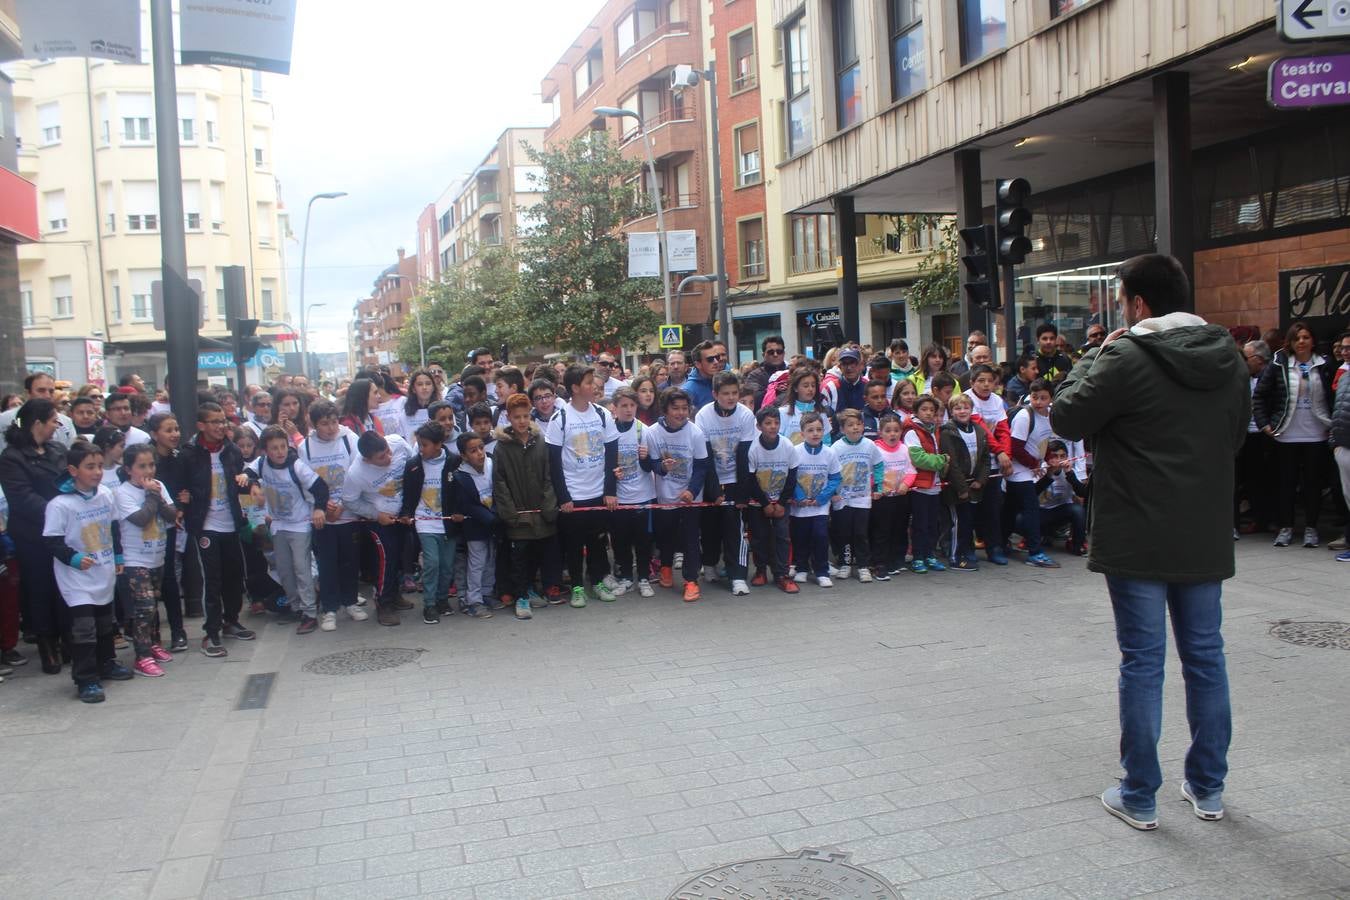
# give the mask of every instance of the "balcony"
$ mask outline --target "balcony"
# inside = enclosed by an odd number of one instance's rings
[[[767,277],[767,267],[765,262],[762,261],[746,262],[740,266],[740,281],[744,282],[751,281],[761,280]]]
[[[638,38],[632,46],[618,57],[616,69],[621,69],[627,62],[641,54],[645,50],[660,41],[673,37],[688,37],[690,32],[690,25],[686,22],[667,22]]]
[[[691,33],[691,24],[683,22],[673,22],[659,27],[642,38],[617,60],[616,74],[620,76],[619,84],[624,87],[641,80],[651,73],[665,72],[676,65],[683,64],[697,65],[704,55],[700,43]],[[635,78],[629,72],[644,73]]]
[[[704,142],[704,134],[700,124],[686,111],[671,111],[667,110],[646,124],[646,131],[653,157],[658,160],[677,154],[690,154],[700,151]],[[639,158],[645,159],[640,143],[638,130],[634,129],[623,137],[620,144],[626,155],[637,154]]]
[[[827,248],[804,253],[794,253],[790,259],[790,274],[795,276],[835,269],[835,259],[832,250]]]

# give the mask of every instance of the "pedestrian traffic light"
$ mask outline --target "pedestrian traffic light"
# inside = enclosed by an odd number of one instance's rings
[[[1031,190],[1029,182],[1023,178],[997,180],[995,211],[998,236],[998,261],[1005,265],[1021,264],[1032,249],[1031,242],[1025,231],[1031,221],[1031,214],[1025,205]]]
[[[232,332],[233,355],[237,363],[252,359],[257,353],[261,346],[261,340],[255,335],[260,322],[256,319],[237,319]]]
[[[986,309],[995,310],[1001,308],[997,271],[994,227],[990,225],[978,225],[959,229],[959,236],[962,242],[963,290],[968,301]]]

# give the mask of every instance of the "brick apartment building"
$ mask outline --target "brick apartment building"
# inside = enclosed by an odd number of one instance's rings
[[[553,120],[544,133],[545,143],[556,146],[594,130],[605,130],[618,142],[626,159],[645,160],[634,119],[608,119],[594,115],[595,106],[612,106],[635,110],[642,116],[657,169],[667,231],[692,230],[696,233],[698,273],[712,273],[715,264],[711,238],[711,189],[707,157],[705,88],[701,85],[677,97],[670,89],[670,73],[677,64],[706,65],[700,0],[609,0],[549,71],[541,83],[544,102],[552,106]],[[712,321],[712,294],[707,285],[698,285],[673,299],[673,318],[681,323],[698,324]],[[654,214],[626,223],[624,232],[655,232]],[[672,273],[672,288],[688,273]]]
[[[412,360],[400,361],[398,350],[400,335],[405,323],[412,322],[411,304],[418,277],[418,255],[407,256],[401,247],[398,251],[398,261],[381,272],[374,282],[371,295],[358,301],[356,305],[356,317],[360,329],[355,362],[358,367],[388,364],[395,375],[405,373],[415,366]]]

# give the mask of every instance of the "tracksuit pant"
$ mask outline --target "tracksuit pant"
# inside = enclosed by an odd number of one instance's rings
[[[512,575],[510,589],[514,597],[519,598],[527,595],[531,589],[537,572],[543,591],[560,588],[561,580],[559,546],[555,535],[547,538],[515,540],[511,542]]]
[[[856,568],[870,566],[871,553],[869,545],[869,524],[871,508],[859,508],[846,505],[832,510],[830,518],[831,535],[840,565],[850,565]]]
[[[465,605],[480,605],[494,601],[496,565],[496,540],[466,540],[467,558],[467,573],[466,596],[462,599]]]
[[[395,608],[401,596],[402,556],[407,527],[399,524],[384,525],[373,524],[370,532],[376,553],[376,598],[378,606],[384,608]]]
[[[603,497],[572,501],[577,511],[569,515],[561,516],[560,529],[565,561],[574,588],[584,586],[583,563],[591,584],[600,583],[610,572],[606,539],[610,524],[611,513],[603,507]]]
[[[728,580],[745,580],[747,572],[749,547],[744,535],[744,526],[740,510],[734,506],[703,507],[700,518],[701,532],[701,556],[703,564],[715,566],[719,560],[725,562]],[[732,499],[736,494],[736,484],[722,484],[722,499]]]
[[[778,518],[768,518],[760,508],[750,507],[746,512],[757,569],[768,569],[775,580],[787,577],[790,544],[789,529],[789,518],[786,514]]]
[[[113,604],[109,602],[104,604],[81,604],[69,608],[70,618],[69,637],[71,648],[71,672],[76,685],[101,682],[101,668],[115,661],[114,636],[116,632]]]
[[[1004,493],[1004,478],[999,474],[993,474],[988,480],[975,511],[975,526],[976,532],[984,543],[986,554],[990,556],[995,549],[1006,550],[1006,538],[1002,517],[1005,500]]]
[[[1005,517],[1019,523],[1018,529],[1025,541],[1028,555],[1034,555],[1042,550],[1041,523],[1041,509],[1034,481],[1015,481],[1009,480],[1006,485],[1008,495],[1006,499],[1010,507],[1009,511],[1005,512]]]
[[[316,603],[311,560],[312,532],[274,531],[272,537],[277,571],[291,608],[310,618],[316,618]]]
[[[872,558],[872,568],[876,571],[885,571],[902,567],[909,542],[910,494],[895,496],[887,496],[874,500],[869,523],[869,542]]]
[[[657,541],[662,569],[672,567],[675,552],[683,552],[682,576],[686,582],[699,580],[702,568],[700,535],[698,526],[700,509],[694,508],[662,509],[654,511]]]
[[[204,632],[208,637],[219,638],[223,622],[237,623],[242,607],[246,566],[241,541],[237,533],[204,531],[195,536],[189,535],[188,552],[194,554],[201,581],[200,585],[205,617]]]
[[[653,545],[652,522],[654,511],[647,509],[618,510],[611,513],[611,531],[616,577],[636,582],[648,578]]]
[[[789,524],[794,562],[799,573],[804,571],[817,577],[829,576],[829,518],[827,514],[814,515],[791,517]]]
[[[339,608],[356,605],[360,556],[356,538],[361,527],[361,522],[329,523],[314,533],[313,542],[319,570],[318,603],[322,612],[337,612]]]
[[[974,524],[979,504],[969,500],[958,501],[952,509],[952,520],[949,532],[949,542],[951,549],[950,560],[974,559]]]
[[[934,557],[939,524],[938,519],[941,502],[940,495],[914,491],[908,495],[911,499],[911,511],[912,553],[915,561],[924,560]]]

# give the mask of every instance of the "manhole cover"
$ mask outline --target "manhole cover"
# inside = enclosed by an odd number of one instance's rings
[[[1339,622],[1280,622],[1270,629],[1271,634],[1281,640],[1298,645],[1326,648],[1350,649],[1350,624]]]
[[[397,667],[417,660],[422,650],[395,648],[383,648],[381,649],[363,649],[344,651],[323,656],[310,661],[302,666],[303,671],[314,674],[333,675],[352,675],[377,671]]]
[[[901,898],[898,890],[877,874],[847,863],[850,854],[807,847],[793,855],[746,860],[713,868],[687,881],[669,895],[668,900],[710,900],[714,898],[752,898],[758,900],[895,900]]]

